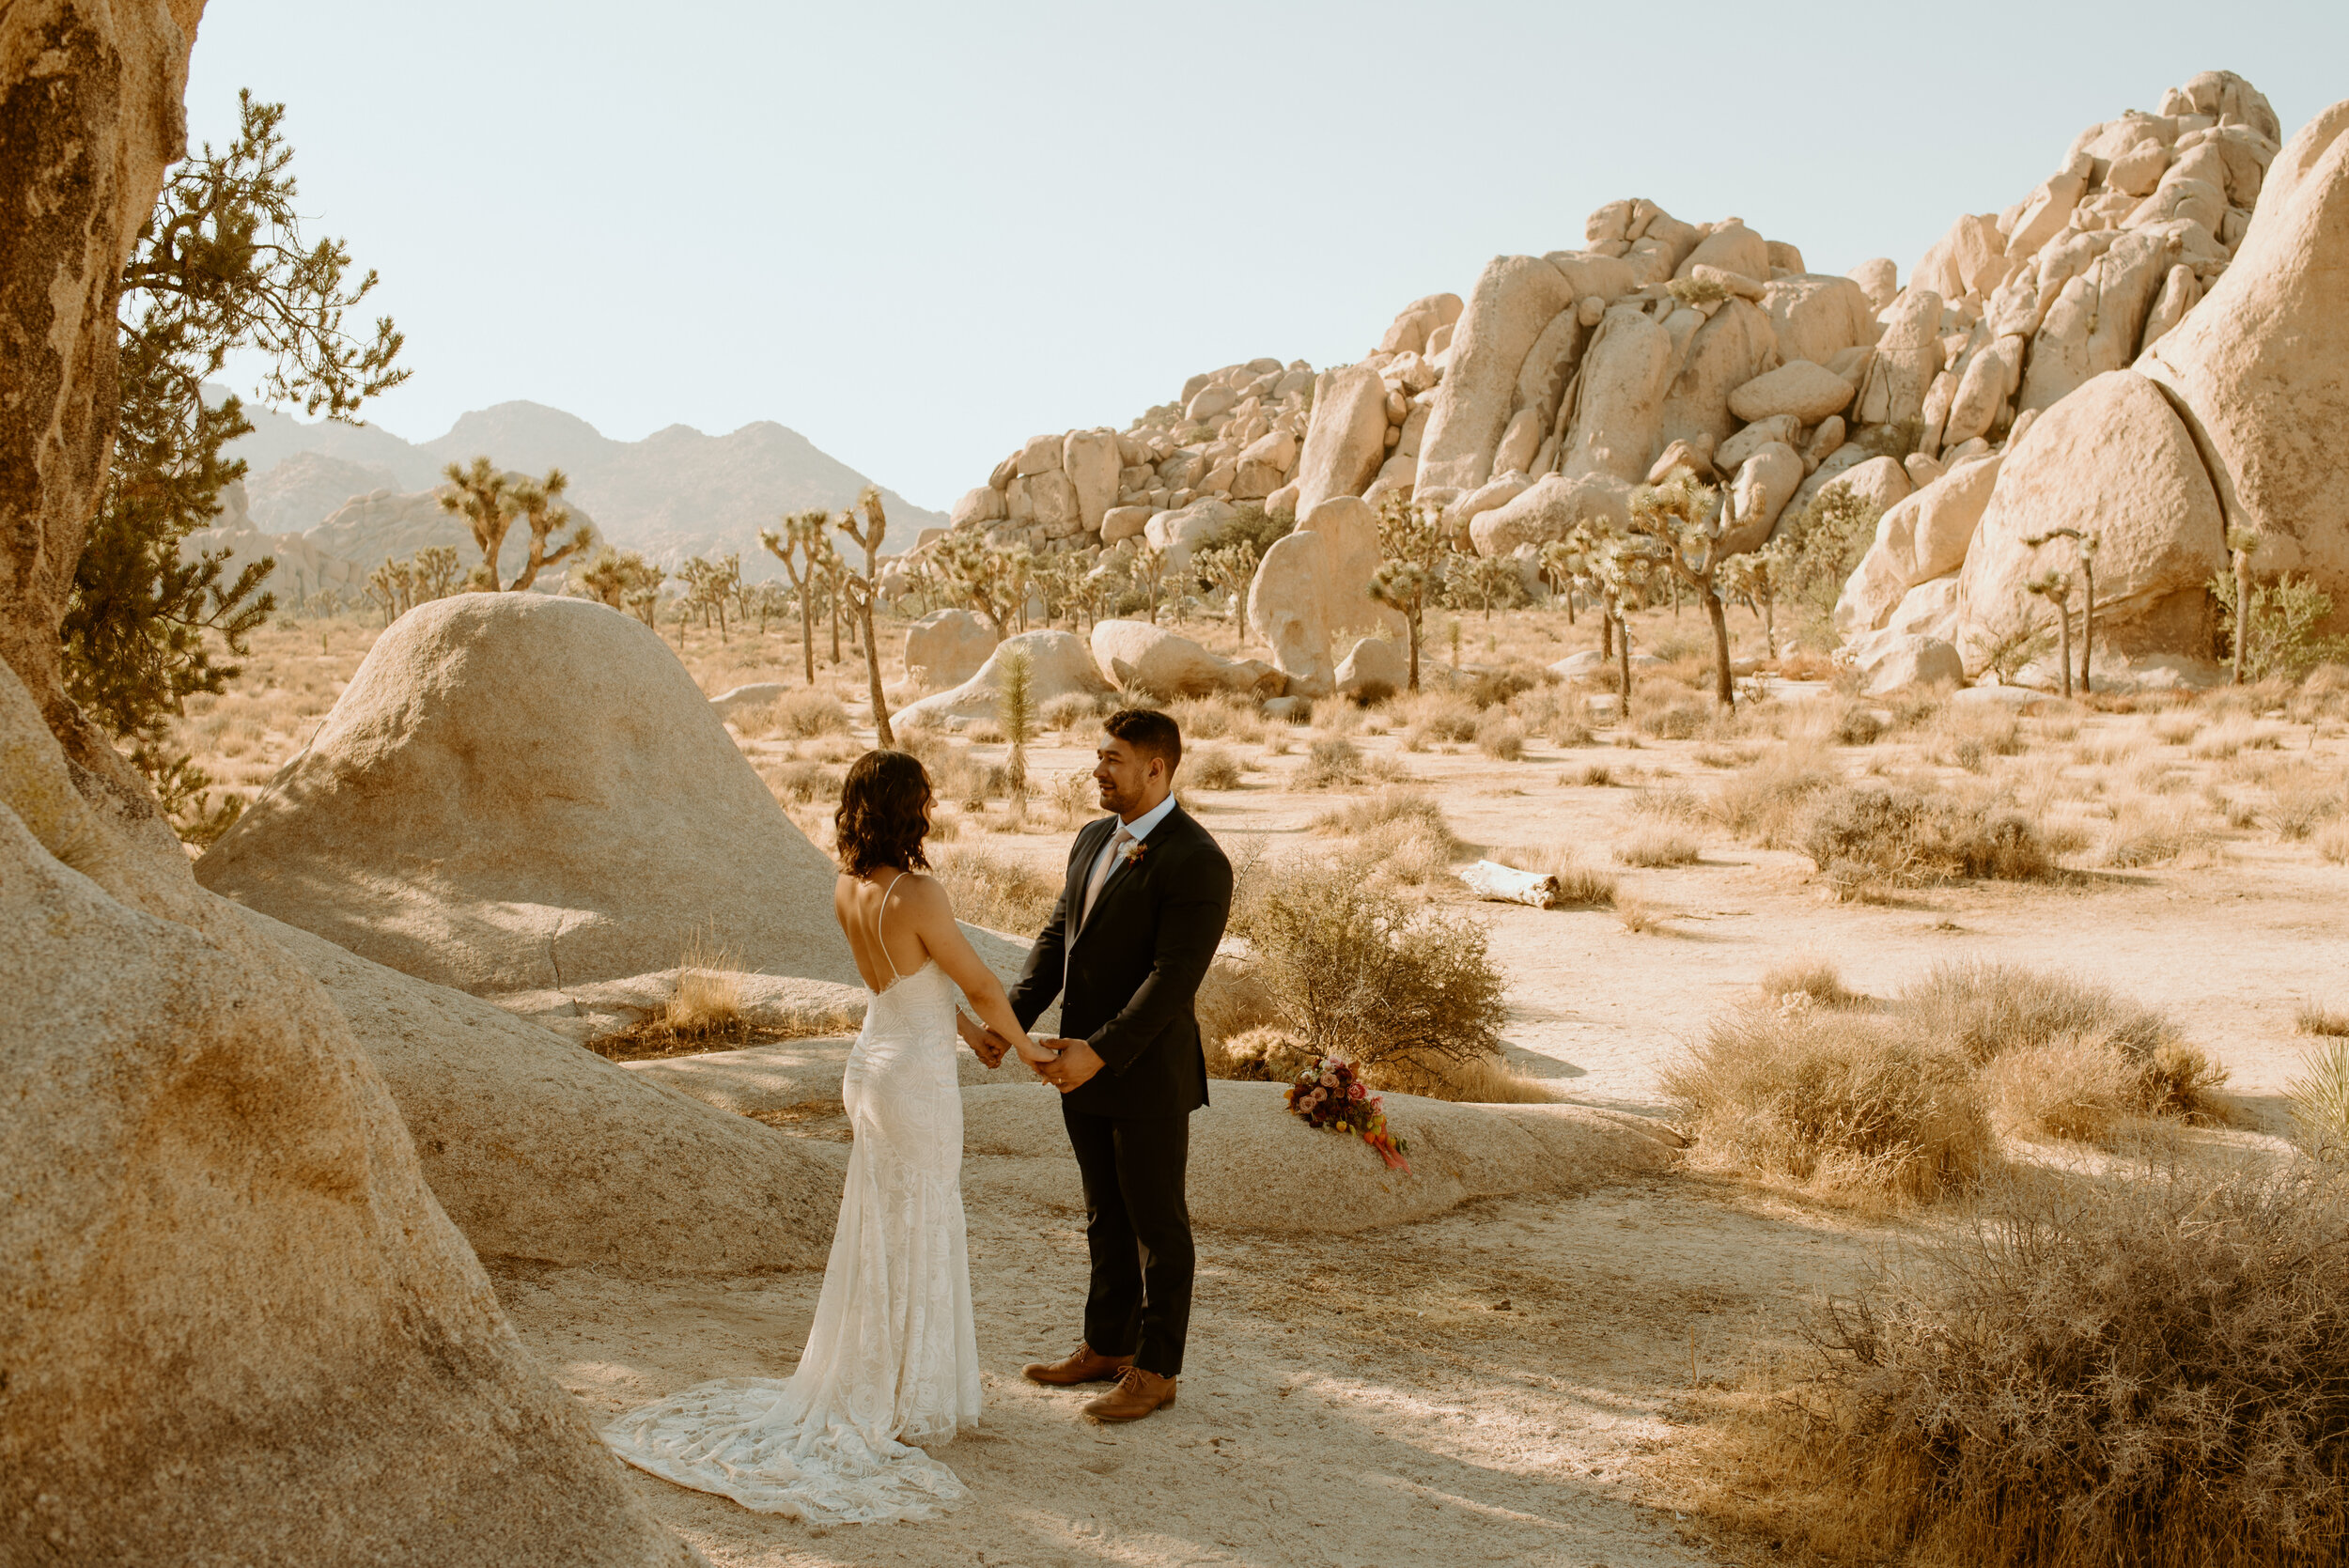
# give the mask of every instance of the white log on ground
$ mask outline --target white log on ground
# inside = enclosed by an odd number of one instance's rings
[[[1552,875],[1517,870],[1488,860],[1481,860],[1457,873],[1464,883],[1483,899],[1521,903],[1539,908],[1555,908],[1563,897],[1557,878]]]

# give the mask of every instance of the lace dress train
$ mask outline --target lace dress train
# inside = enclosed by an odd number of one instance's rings
[[[847,1067],[842,1094],[854,1137],[844,1195],[817,1310],[796,1371],[787,1380],[739,1378],[698,1385],[620,1417],[604,1429],[605,1441],[629,1463],[681,1485],[725,1496],[750,1509],[829,1523],[929,1519],[969,1495],[952,1470],[915,1446],[948,1441],[980,1417],[980,1388],[960,1188],[962,1110],[955,1059],[954,987],[933,961],[875,996]]]

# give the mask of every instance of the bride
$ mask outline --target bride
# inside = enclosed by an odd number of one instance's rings
[[[684,1486],[728,1496],[747,1508],[829,1523],[926,1519],[969,1495],[952,1470],[914,1446],[949,1441],[979,1419],[980,1390],[959,1182],[963,1123],[953,1041],[957,1034],[991,1067],[1002,1059],[957,1005],[957,991],[1032,1064],[1054,1060],[1019,1027],[1002,986],[963,937],[942,888],[920,874],[934,794],[922,763],[904,752],[869,751],[849,768],[835,819],[840,866],[834,910],[873,998],[847,1066],[841,1094],[854,1137],[847,1182],[821,1293],[805,1348],[790,1379],[733,1379],[699,1385],[622,1416],[605,1428],[604,1438],[629,1463]]]

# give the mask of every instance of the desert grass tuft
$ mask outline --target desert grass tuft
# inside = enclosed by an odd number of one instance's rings
[[[980,848],[954,847],[932,854],[931,873],[945,889],[957,919],[987,928],[1029,937],[1041,930],[1056,907],[1062,889],[1060,879],[1022,859]]]
[[[2048,1568],[2089,1562],[2236,1568],[2342,1561],[2349,1545],[2349,1275],[2334,1260],[2349,1229],[2349,1191],[2324,1169],[2170,1165],[2125,1182],[2049,1173],[1997,1181],[1967,1221],[1881,1263],[1871,1289],[1821,1315],[1795,1374],[1730,1408],[1701,1467],[1703,1513],[1799,1560]]]
[[[1701,846],[1693,836],[1668,827],[1656,827],[1639,830],[1616,845],[1613,851],[1617,862],[1626,866],[1652,869],[1681,867],[1698,862],[1701,858]]]
[[[1778,1005],[1796,994],[1807,997],[1812,1005],[1830,1009],[1854,1008],[1867,999],[1845,986],[1833,961],[1814,955],[1803,955],[1780,963],[1765,972],[1756,986],[1765,1000]]]

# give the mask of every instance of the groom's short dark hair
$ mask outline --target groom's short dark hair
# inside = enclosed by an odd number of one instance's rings
[[[1102,723],[1107,735],[1124,740],[1141,754],[1164,759],[1170,779],[1180,762],[1182,746],[1179,728],[1174,719],[1161,711],[1144,708],[1123,708],[1112,714]]]

